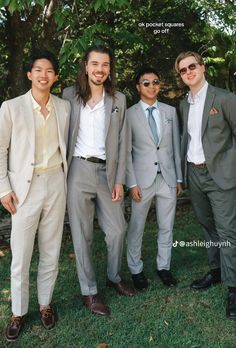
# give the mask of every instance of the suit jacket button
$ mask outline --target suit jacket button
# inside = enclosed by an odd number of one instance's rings
[[[157,150],[159,150],[159,146],[158,145]]]
[[[154,165],[157,165],[159,163],[155,162]]]
[[[31,181],[32,180],[27,180],[27,183],[30,183]]]
[[[34,166],[34,163],[31,163],[31,166]]]

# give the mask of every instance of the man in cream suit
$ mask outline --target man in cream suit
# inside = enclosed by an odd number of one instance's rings
[[[210,271],[203,278],[195,280],[191,285],[192,289],[199,290],[208,288],[222,280],[229,288],[228,300],[226,308],[226,316],[231,319],[236,319],[236,110],[236,96],[228,91],[209,85],[205,78],[205,67],[202,57],[195,52],[183,52],[176,58],[175,67],[182,80],[190,89],[188,96],[181,102],[180,109],[183,122],[183,134],[181,147],[182,157],[185,174],[185,182],[187,178],[194,209],[198,219],[203,228],[206,240],[210,246],[207,250],[209,259]]]
[[[101,227],[104,232],[108,251],[107,286],[115,288],[121,295],[132,296],[134,293],[122,279],[119,274],[121,265],[122,249],[126,225],[122,210],[123,188],[125,181],[125,173],[127,153],[127,138],[125,114],[126,101],[124,95],[115,91],[114,82],[115,76],[113,56],[108,48],[97,46],[89,48],[85,53],[82,62],[76,87],[70,87],[65,90],[63,96],[71,102],[72,109],[69,134],[68,157],[69,172],[68,177],[68,210],[76,258],[77,270],[84,303],[92,313],[103,315],[110,315],[110,310],[99,297],[91,255],[91,247],[93,236],[93,223],[95,209]]]
[[[69,103],[50,94],[50,90],[58,75],[58,64],[56,58],[48,51],[39,51],[32,55],[27,75],[32,84],[32,89],[23,95],[3,103],[0,110],[0,191],[1,203],[12,215],[11,248],[12,253],[11,278],[12,317],[6,329],[5,336],[8,341],[14,341],[18,337],[22,327],[23,320],[28,310],[29,290],[29,269],[33,250],[36,231],[38,232],[39,262],[37,283],[39,307],[42,324],[47,329],[51,329],[55,324],[54,312],[50,304],[58,270],[58,263],[64,219],[66,195],[66,176],[67,172],[66,153],[66,145],[68,134],[70,107]]]
[[[166,286],[172,286],[176,285],[176,281],[170,271],[171,254],[172,244],[172,233],[175,214],[177,194],[180,194],[182,189],[181,185],[182,179],[180,157],[180,142],[177,115],[174,108],[157,100],[157,97],[160,90],[160,79],[156,70],[150,67],[145,67],[140,69],[136,77],[136,87],[140,95],[140,101],[127,110],[127,119],[129,134],[129,140],[127,172],[127,178],[126,183],[132,198],[132,208],[131,217],[128,229],[128,243],[127,250],[128,264],[133,280],[134,286],[138,289],[142,290],[148,287],[148,282],[143,270],[143,262],[141,258],[141,250],[143,234],[147,215],[153,198],[155,198],[157,220],[159,229],[157,243],[158,241],[157,264],[157,274]]]

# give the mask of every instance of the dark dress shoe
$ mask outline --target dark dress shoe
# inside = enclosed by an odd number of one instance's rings
[[[97,294],[95,295],[93,295],[83,296],[84,303],[87,307],[92,313],[104,316],[106,315],[110,315],[110,310],[101,300]]]
[[[229,292],[226,308],[226,314],[227,318],[232,320],[236,320],[236,293],[231,293]]]
[[[6,328],[5,333],[6,340],[12,342],[10,341],[14,341],[18,338],[21,331],[24,319],[25,316],[15,316],[13,314]]]
[[[55,325],[55,315],[53,310],[51,306],[48,306],[40,310],[40,316],[43,327],[48,330],[52,329]]]
[[[131,288],[127,283],[122,280],[120,282],[116,283],[113,282],[108,279],[107,280],[106,285],[109,287],[113,288],[121,295],[127,296],[131,297],[135,295],[135,290]]]
[[[203,278],[195,280],[190,286],[192,289],[196,290],[200,290],[209,288],[211,286],[221,282],[220,272],[219,274],[212,275],[211,271],[207,273]]]
[[[137,274],[132,274],[132,276],[134,287],[138,290],[143,290],[147,288],[149,284],[148,285],[148,281],[143,272],[143,271]]]
[[[167,270],[163,269],[164,270],[157,270],[157,273],[160,278],[165,286],[172,287],[176,286],[177,282],[175,278],[172,275],[170,271],[171,270]]]

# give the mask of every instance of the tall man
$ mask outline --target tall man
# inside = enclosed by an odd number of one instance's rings
[[[140,101],[127,110],[127,119],[129,134],[129,145],[128,154],[127,177],[126,183],[129,188],[132,199],[132,212],[128,230],[128,265],[132,275],[134,286],[138,289],[145,289],[149,285],[143,271],[143,263],[141,259],[141,251],[142,241],[146,218],[153,198],[155,198],[157,220],[159,229],[158,237],[157,268],[157,273],[166,286],[172,286],[176,285],[176,281],[170,271],[170,267],[172,243],[172,234],[176,205],[176,195],[182,191],[181,183],[182,179],[180,156],[180,141],[178,125],[178,121],[175,108],[158,101],[157,97],[160,90],[160,79],[156,70],[149,67],[140,69],[136,77],[136,87],[140,95]]]
[[[29,269],[33,250],[36,231],[38,231],[39,261],[37,283],[41,320],[46,329],[52,328],[55,323],[54,313],[50,304],[58,270],[58,261],[62,235],[66,196],[66,175],[67,171],[66,154],[66,145],[68,132],[70,108],[69,103],[50,94],[50,89],[57,79],[58,71],[58,64],[55,57],[49,51],[42,51],[32,55],[27,75],[32,84],[32,89],[23,95],[3,103],[0,112],[0,191],[1,203],[12,215],[11,248],[12,253],[11,276],[12,316],[5,333],[7,340],[12,341],[18,337],[21,329],[24,317],[28,310],[29,288]]]
[[[115,75],[113,54],[105,47],[94,46],[87,50],[83,58],[77,84],[76,86],[65,89],[63,97],[71,101],[72,109],[69,136],[68,161],[69,170],[68,181],[68,210],[76,258],[77,270],[82,294],[85,305],[95,314],[106,315],[110,314],[110,310],[99,297],[91,256],[91,246],[93,238],[93,223],[95,209],[101,227],[104,232],[108,251],[107,285],[116,289],[120,294],[131,296],[135,293],[121,279],[119,273],[121,265],[122,250],[126,224],[122,211],[123,187],[125,180],[127,145],[127,136],[125,114],[126,103],[124,95],[115,91],[114,81]]]
[[[197,290],[207,288],[214,284],[218,283],[222,280],[229,288],[228,300],[226,310],[227,318],[236,319],[236,169],[236,96],[228,91],[214,87],[208,84],[205,78],[205,67],[202,57],[194,52],[183,52],[176,58],[175,67],[182,80],[190,89],[188,96],[181,102],[180,109],[183,120],[182,157],[184,163],[193,205],[197,217],[204,230],[206,241],[211,245],[208,251],[210,270],[204,277],[193,282],[190,287]]]

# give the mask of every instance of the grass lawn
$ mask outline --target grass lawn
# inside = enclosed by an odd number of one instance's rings
[[[60,262],[60,270],[53,298],[53,303],[57,310],[59,320],[55,328],[51,331],[47,331],[40,325],[36,295],[37,247],[35,251],[31,269],[30,292],[30,304],[28,316],[21,335],[16,343],[7,343],[4,338],[4,331],[6,323],[11,313],[10,304],[10,265],[11,255],[8,247],[0,247],[0,333],[0,348],[7,347],[16,347],[29,348],[33,347],[66,348],[139,348],[143,347],[168,348],[236,348],[236,322],[227,320],[225,316],[225,308],[227,289],[222,285],[215,286],[206,291],[194,292],[189,289],[189,284],[208,270],[206,249],[202,247],[173,247],[172,270],[179,282],[175,289],[169,289],[164,287],[156,274],[156,229],[154,221],[150,218],[144,235],[143,248],[143,257],[145,268],[145,272],[151,283],[147,291],[139,294],[132,298],[128,298],[117,295],[114,289],[105,288],[106,268],[106,249],[102,233],[98,230],[95,235],[93,252],[99,290],[103,298],[111,309],[112,313],[111,317],[99,317],[91,314],[83,305],[76,273],[75,260],[73,256],[73,246],[68,235],[64,237]],[[202,233],[194,218],[192,211],[183,206],[178,208],[174,233],[174,241],[185,241],[202,240]],[[124,252],[122,276],[131,282]]]

